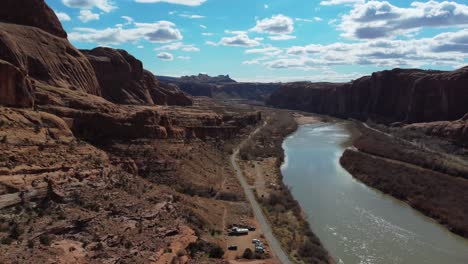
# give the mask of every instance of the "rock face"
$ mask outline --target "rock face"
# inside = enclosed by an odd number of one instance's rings
[[[377,72],[370,76],[364,77],[350,83],[342,84],[320,83],[300,83],[288,84],[277,90],[269,97],[268,104],[278,107],[302,110],[345,118],[351,117],[363,120],[370,118],[384,123],[403,122],[411,123],[458,119],[468,112],[468,66],[457,71],[449,72],[395,69],[390,71]]]
[[[468,146],[468,114],[461,119],[454,121],[442,121],[423,123],[417,123],[404,126],[403,128],[407,130],[419,131],[424,133],[428,135],[435,136],[443,138],[448,139],[460,145]]]
[[[52,9],[42,0],[3,0],[1,4],[0,15],[0,22],[10,23],[35,27],[39,28],[49,33],[62,38],[66,38],[67,34],[62,27],[61,23]]]
[[[32,88],[30,80],[26,78],[25,74],[21,72],[18,68],[5,61],[0,60],[0,104],[3,105],[17,107],[32,107],[33,103]]]
[[[5,60],[20,69],[32,79],[43,84],[59,88],[70,90],[76,90],[95,95],[100,95],[100,89],[92,67],[87,58],[69,43],[67,39],[53,36],[38,28],[5,23],[0,23],[0,59]],[[35,81],[32,86],[37,86]]]
[[[87,57],[93,66],[101,88],[103,97],[115,103],[124,104],[153,105],[153,104],[164,105],[192,105],[191,100],[184,95],[181,91],[165,89],[158,84],[154,76],[151,72],[144,70],[142,62],[137,59],[123,50],[117,50],[109,48],[100,48],[102,47],[91,50],[84,50],[82,51]]]
[[[160,82],[164,83],[177,85],[181,90],[193,96],[204,96],[223,100],[228,99],[240,99],[264,102],[269,97],[272,92],[281,87],[281,83],[259,83],[237,82],[231,79],[229,75],[225,76],[221,75],[216,77],[211,77],[200,73],[198,76],[184,76],[179,78],[163,76],[159,77]]]

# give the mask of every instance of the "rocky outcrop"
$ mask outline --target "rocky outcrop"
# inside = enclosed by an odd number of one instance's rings
[[[92,50],[83,50],[82,52],[86,55],[93,66],[101,88],[103,97],[115,103],[123,104],[144,105],[152,105],[156,104],[161,105],[192,105],[191,100],[184,95],[181,91],[166,89],[160,86],[152,73],[148,71],[144,70],[142,62],[123,50],[99,47]]]
[[[34,80],[33,85],[36,88],[38,82],[55,87],[70,90],[76,90],[95,95],[100,95],[100,91],[98,83],[92,67],[87,58],[69,43],[67,39],[57,37],[46,33],[42,30],[37,28],[5,23],[0,23],[0,59],[7,61],[18,68]]]
[[[259,83],[237,82],[231,79],[229,75],[225,76],[221,75],[216,77],[211,77],[200,73],[198,76],[184,76],[179,78],[163,76],[158,77],[162,83],[173,84],[178,86],[183,91],[193,96],[204,96],[223,100],[230,99],[237,99],[250,100],[259,102],[263,102],[270,96],[272,92],[281,87],[281,83]]]
[[[5,61],[0,60],[0,105],[10,106],[17,107],[32,107],[34,102],[32,94],[32,88],[30,80],[16,67]]]
[[[449,140],[459,145],[468,146],[468,114],[462,118],[458,120],[454,121],[442,121],[423,123],[417,123],[404,126],[403,129],[407,130],[424,132],[423,133],[427,135],[435,136]]]
[[[39,28],[49,33],[62,38],[66,38],[67,34],[64,30],[59,20],[53,10],[42,0],[4,0],[1,2],[0,15],[0,22],[3,22],[34,27]]]
[[[346,84],[316,83],[300,83],[288,84],[277,90],[269,97],[268,104],[278,107],[301,110],[345,118],[351,117],[363,120],[370,118],[384,123],[403,122],[412,123],[445,120],[455,120],[461,118],[468,110],[468,89],[466,85],[468,81],[468,66],[459,70],[450,72],[396,69],[389,71],[382,71]]]

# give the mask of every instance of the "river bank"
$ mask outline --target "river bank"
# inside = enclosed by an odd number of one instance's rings
[[[357,137],[353,142],[354,148],[346,150],[340,160],[341,165],[357,179],[365,184],[394,197],[406,203],[415,209],[438,222],[452,232],[468,239],[468,197],[467,193],[468,187],[468,162],[460,156],[444,151],[440,148],[434,149],[435,145],[430,138],[420,135],[418,139],[413,138],[408,140],[401,136],[402,131],[394,129],[389,133],[372,128],[366,125],[357,126],[362,136]]]
[[[284,184],[280,169],[284,159],[284,152],[282,148],[283,139],[297,130],[299,124],[318,122],[324,121],[321,117],[292,113],[288,111],[266,109],[263,114],[268,124],[240,150],[240,166],[247,178],[247,182],[253,187],[257,199],[261,205],[273,229],[274,234],[280,241],[282,248],[287,251],[291,259],[296,263],[335,263],[318,238],[312,231],[300,205],[293,197],[290,188]]]
[[[339,263],[378,263],[382,264],[409,263],[425,263],[429,264],[444,263],[466,263],[468,245],[467,241],[449,232],[443,227],[399,200],[370,187],[349,173],[340,165],[339,160],[353,136],[345,125],[349,122],[336,122],[309,124],[303,125],[293,134],[285,139],[283,146],[286,156],[282,170],[283,180],[286,185],[291,187],[294,198],[298,201],[308,217],[308,222],[324,245]],[[375,170],[367,176],[376,178],[387,173],[388,167],[372,163],[372,159],[364,163]],[[355,160],[353,166],[360,166],[365,161]],[[390,177],[394,171],[390,171],[387,176]]]

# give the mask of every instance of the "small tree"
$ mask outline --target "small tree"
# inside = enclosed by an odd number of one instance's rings
[[[212,247],[209,253],[209,257],[212,258],[219,258],[217,259],[223,258],[224,254],[224,250],[218,245],[216,245]]]
[[[245,259],[252,259],[254,258],[254,254],[252,250],[250,248],[246,248],[244,252],[242,257]]]

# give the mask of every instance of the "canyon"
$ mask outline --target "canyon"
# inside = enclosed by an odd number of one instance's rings
[[[273,233],[278,241],[273,247],[282,247],[294,263],[332,263],[336,262],[313,231],[300,204],[282,178],[281,166],[284,161],[283,140],[298,128],[297,111],[315,113],[314,122],[327,123],[333,117],[351,120],[356,126],[356,137],[340,158],[340,164],[357,180],[405,202],[462,237],[468,238],[468,182],[468,67],[446,72],[414,69],[396,69],[374,73],[347,83],[271,83],[237,82],[228,75],[212,77],[204,74],[177,77],[159,76],[147,70],[141,61],[125,50],[102,47],[84,50],[73,46],[55,13],[43,0],[4,0],[0,12],[0,254],[6,263],[238,263],[254,237],[265,243],[266,252],[251,255],[266,264],[280,263],[262,232],[257,215],[264,213]],[[246,238],[228,236],[229,230],[238,225],[259,228]],[[240,244],[240,251],[227,251],[231,244]],[[243,174],[247,177],[245,184],[236,177]],[[252,210],[251,199],[257,199],[258,205]],[[246,194],[244,188],[254,189]]]
[[[126,51],[100,47],[90,50],[78,50],[68,41],[66,33],[55,14],[43,0],[8,0],[2,2],[0,13],[0,248],[1,262],[12,263],[167,263],[222,263],[227,241],[226,229],[234,224],[255,225],[255,220],[228,160],[228,150],[252,130],[262,119],[261,113],[242,106],[224,106],[212,100],[192,98],[173,85],[162,83],[146,70],[141,62]],[[261,256],[274,263],[271,252]]]
[[[266,103],[275,107],[304,111],[346,119],[355,120],[360,135],[353,143],[353,147],[345,150],[339,162],[355,178],[372,187],[406,202],[411,206],[444,225],[451,231],[466,238],[468,226],[464,225],[468,220],[466,188],[468,171],[467,155],[468,133],[468,123],[466,117],[468,110],[468,67],[449,72],[406,69],[395,69],[387,71],[377,72],[348,83],[296,83],[286,84],[272,94]]]

